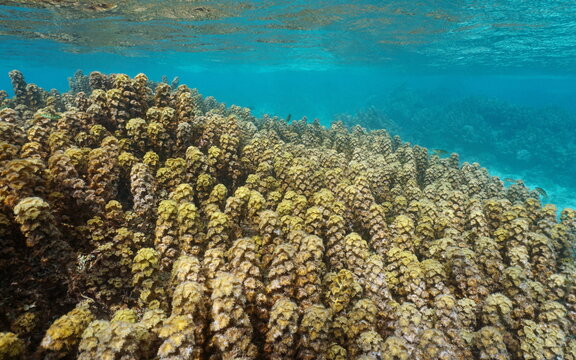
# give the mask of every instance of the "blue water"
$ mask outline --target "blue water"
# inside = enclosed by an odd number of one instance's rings
[[[134,75],[143,71],[152,81],[179,76],[180,81],[226,103],[250,107],[255,115],[271,114],[283,117],[318,119],[324,124],[347,115],[350,121],[369,110],[386,120],[363,125],[372,127],[387,126],[405,140],[429,147],[459,152],[463,161],[477,161],[496,175],[523,179],[528,186],[545,188],[550,197],[546,200],[559,206],[576,208],[576,20],[576,2],[563,0],[445,1],[423,2],[399,1],[109,1],[64,1],[36,1],[33,7],[29,1],[0,1],[0,89],[12,89],[7,74],[12,69],[21,69],[27,81],[46,88],[68,89],[67,78],[77,70]]]

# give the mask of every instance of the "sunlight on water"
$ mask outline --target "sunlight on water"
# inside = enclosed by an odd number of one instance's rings
[[[31,39],[47,39],[58,42],[62,51],[77,52],[105,51],[128,55],[168,51],[203,52],[206,59],[221,62],[246,61],[277,64],[285,63],[288,58],[302,64],[319,62],[380,64],[400,68],[422,67],[439,70],[462,68],[518,70],[532,68],[548,71],[575,71],[573,59],[576,55],[576,40],[574,36],[576,10],[571,1],[440,1],[434,2],[380,1],[163,1],[5,1],[0,11],[0,31],[3,35]]]

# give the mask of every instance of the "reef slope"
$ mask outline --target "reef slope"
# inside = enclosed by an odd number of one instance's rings
[[[328,129],[315,122],[253,117],[247,108],[226,106],[183,85],[151,82],[143,73],[131,78],[122,74],[77,74],[68,93],[49,92],[27,83],[19,71],[10,72],[15,96],[0,95],[0,359],[576,359],[576,295],[574,251],[576,212],[566,208],[558,219],[554,205],[541,206],[538,195],[519,182],[507,188],[478,164],[460,163],[458,155],[440,156],[391,136],[384,130],[370,131],[336,122]]]

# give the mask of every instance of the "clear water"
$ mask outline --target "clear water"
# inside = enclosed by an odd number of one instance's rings
[[[127,73],[132,76],[144,71],[151,79],[179,76],[180,81],[222,101],[250,107],[255,114],[316,118],[326,125],[338,117],[373,127],[386,126],[406,140],[429,147],[459,152],[464,161],[478,161],[496,175],[523,179],[528,186],[545,188],[549,200],[562,208],[576,206],[576,2],[563,0],[366,1],[204,1],[187,0],[143,1],[118,1],[35,0],[31,1],[0,1],[0,74],[15,69],[22,70],[27,80],[43,87],[68,90],[67,78],[77,70]],[[8,76],[0,77],[0,89],[11,89]]]

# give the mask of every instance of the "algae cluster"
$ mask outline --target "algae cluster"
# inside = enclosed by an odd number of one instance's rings
[[[14,98],[0,93],[0,317],[0,359],[542,359],[576,359],[576,267],[573,256],[576,233],[576,211],[566,208],[557,219],[555,206],[539,204],[539,194],[518,183],[508,187],[477,164],[460,163],[457,153],[443,159],[382,130],[371,131],[334,122],[329,129],[312,122],[253,117],[247,108],[228,107],[183,85],[150,82],[143,73],[131,78],[122,74],[77,74],[72,91],[62,94],[27,84],[19,71],[12,71]]]

